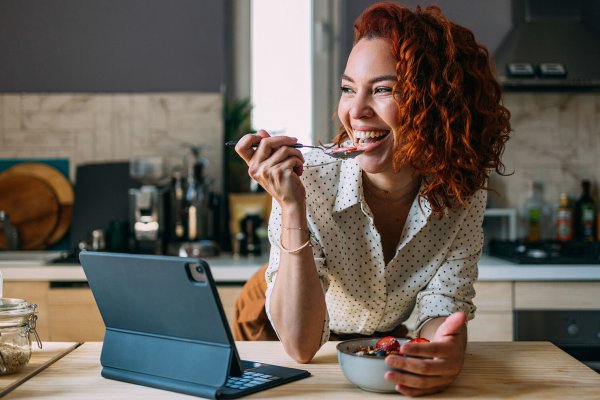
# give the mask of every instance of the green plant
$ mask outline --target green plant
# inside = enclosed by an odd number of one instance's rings
[[[235,141],[245,134],[255,132],[251,125],[251,112],[253,107],[250,98],[242,98],[229,101],[225,98],[223,110],[225,141]],[[247,172],[247,166],[238,154],[231,149],[225,149],[225,172],[227,188],[227,192],[232,193],[250,192],[250,179]]]

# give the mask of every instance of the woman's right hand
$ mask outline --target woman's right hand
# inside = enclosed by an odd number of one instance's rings
[[[282,136],[271,137],[266,131],[261,130],[256,134],[247,134],[239,140],[235,148],[236,152],[242,157],[249,167],[248,174],[267,191],[281,206],[304,202],[306,193],[303,185],[299,177],[303,171],[304,158],[301,152],[297,149],[289,146],[297,143],[297,138]],[[251,146],[261,143],[256,149]]]

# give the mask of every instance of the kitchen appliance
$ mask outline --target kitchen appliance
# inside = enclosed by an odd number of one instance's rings
[[[600,310],[514,310],[514,341],[549,341],[591,368],[600,373]]]
[[[140,187],[140,183],[129,176],[129,162],[112,162],[108,163],[79,164],[76,169],[76,182],[74,188],[73,221],[71,227],[71,252],[62,255],[52,263],[79,263],[78,256],[81,249],[80,244],[84,247],[91,246],[91,232],[97,229],[106,230],[112,221],[117,221],[121,224],[128,223],[129,219],[128,196],[128,189]]]
[[[521,240],[499,240],[491,239],[489,245],[489,254],[496,257],[520,264],[600,264],[600,242],[567,241],[545,240],[534,242],[529,242]]]
[[[592,0],[573,1],[569,0],[512,0],[513,26],[494,54],[499,81],[507,90],[600,90],[600,2]]]
[[[166,168],[161,157],[138,157],[130,160],[130,176],[141,183],[142,187],[129,189],[129,215],[132,239],[133,251],[137,253],[161,254],[165,253],[169,231],[166,227],[169,219],[170,192],[167,184],[169,179],[166,173]]]

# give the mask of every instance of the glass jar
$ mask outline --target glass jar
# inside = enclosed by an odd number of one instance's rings
[[[5,375],[17,372],[27,365],[31,356],[31,341],[30,334],[34,334],[38,347],[42,349],[42,344],[36,329],[36,322],[37,318],[36,311],[37,305],[29,303],[23,299],[1,298],[0,301],[0,375]]]

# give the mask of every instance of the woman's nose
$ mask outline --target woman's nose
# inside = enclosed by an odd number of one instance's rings
[[[368,100],[367,96],[361,94],[354,97],[351,106],[350,110],[350,114],[351,118],[355,119],[359,119],[366,118],[373,116],[374,112]]]

